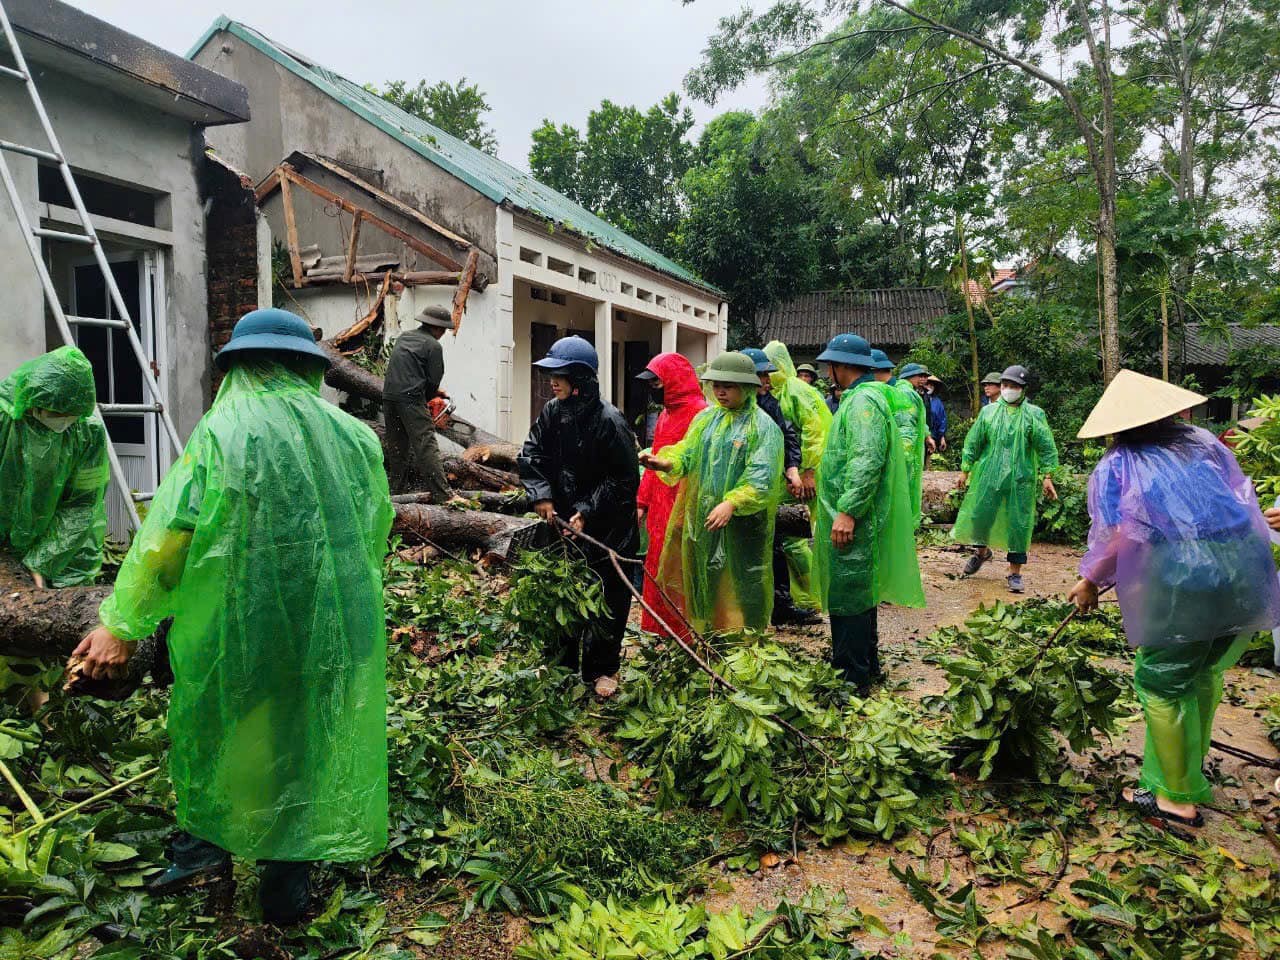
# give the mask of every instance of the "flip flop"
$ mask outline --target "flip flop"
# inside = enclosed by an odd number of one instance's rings
[[[1196,828],[1204,826],[1205,820],[1198,810],[1194,818],[1188,818],[1163,809],[1158,806],[1157,798],[1150,790],[1138,789],[1133,791],[1132,799],[1127,801],[1136,808],[1144,818],[1161,820],[1171,823]]]

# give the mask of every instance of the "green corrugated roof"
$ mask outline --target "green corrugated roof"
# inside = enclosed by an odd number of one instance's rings
[[[685,268],[632,237],[575,202],[527,174],[399,108],[344,77],[276,43],[245,24],[220,15],[187,54],[190,60],[219,30],[233,34],[391,136],[495,202],[506,202],[586,237],[600,245],[678,279],[722,295],[720,291]]]

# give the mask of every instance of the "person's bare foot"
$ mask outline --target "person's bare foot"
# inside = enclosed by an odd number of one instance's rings
[[[1152,792],[1126,787],[1122,792],[1125,801],[1138,807],[1140,811],[1147,813],[1143,806],[1149,806],[1152,800],[1160,812],[1170,815],[1171,820],[1193,826],[1197,826],[1204,822],[1194,804],[1176,802]],[[1144,795],[1152,799],[1145,801]]]
[[[616,676],[601,676],[594,682],[594,690],[596,695],[602,699],[608,699],[615,695],[618,689],[618,680]]]

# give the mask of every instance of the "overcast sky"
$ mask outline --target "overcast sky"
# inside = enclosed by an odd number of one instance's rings
[[[647,107],[669,92],[682,92],[683,77],[698,59],[720,16],[738,11],[744,0],[699,0],[685,7],[679,0],[366,0],[362,2],[242,0],[68,0],[79,8],[182,56],[217,16],[223,12],[355,81],[381,84],[394,79],[456,80],[464,76],[481,87],[493,108],[488,120],[498,135],[500,157],[526,169],[531,132],[545,118],[582,127],[591,108],[604,99]],[[692,104],[700,123],[729,108],[759,108],[766,100],[766,85],[758,80],[712,107]]]

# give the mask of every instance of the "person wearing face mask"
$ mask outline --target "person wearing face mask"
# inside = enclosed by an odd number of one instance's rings
[[[718,356],[700,376],[711,385],[715,404],[696,415],[684,439],[658,455],[645,455],[644,467],[658,472],[667,484],[680,484],[659,566],[659,577],[666,591],[682,603],[693,626],[701,632],[768,628],[774,598],[772,554],[776,511],[783,489],[783,436],[781,430],[756,404],[758,384],[754,361],[743,353],[730,352]]]
[[[688,360],[678,353],[661,353],[653,358],[637,379],[648,382],[661,403],[661,410],[653,431],[652,452],[657,455],[684,438],[694,417],[707,407],[696,373]],[[646,530],[648,535],[643,592],[644,601],[672,629],[680,630],[680,612],[672,610],[660,593],[656,582],[658,566],[677,489],[662,482],[656,473],[645,469],[641,479],[637,500],[637,520]],[[642,614],[641,629],[653,633],[662,632],[656,618],[646,610]]]
[[[963,576],[973,576],[993,554],[992,547],[1006,550],[1008,566],[1007,584],[1012,593],[1023,593],[1024,587],[1021,570],[1026,561],[1035,519],[1038,486],[1050,501],[1058,498],[1050,473],[1058,467],[1058,455],[1053,435],[1043,410],[1025,400],[1028,372],[1024,366],[1012,365],[1001,374],[1000,399],[983,408],[965,439],[958,489],[967,491],[951,535],[958,542],[974,545],[975,551],[963,567]]]
[[[109,476],[106,432],[101,422],[91,418],[96,406],[96,390],[91,363],[79,349],[67,345],[22,364],[0,384],[0,541],[16,553],[38,587],[62,587],[91,583],[100,571],[107,523],[104,498]]]
[[[624,557],[633,557],[638,549],[637,498],[640,476],[634,437],[622,413],[602,399],[597,378],[598,358],[594,347],[578,335],[558,339],[534,366],[549,374],[554,398],[546,403],[530,431],[517,460],[520,477],[537,514],[548,523],[555,518],[601,542]],[[577,544],[601,583],[608,611],[603,624],[590,624],[583,634],[558,651],[549,651],[562,665],[580,669],[582,678],[603,699],[616,694],[622,642],[632,598],[628,585],[618,576],[607,554],[583,541]]]

